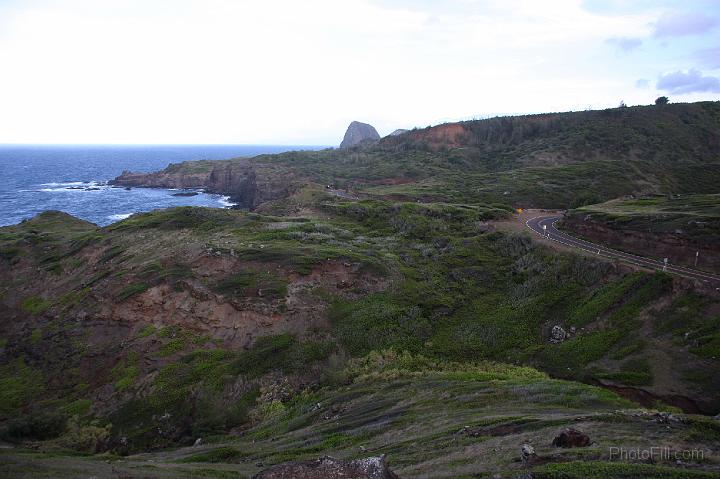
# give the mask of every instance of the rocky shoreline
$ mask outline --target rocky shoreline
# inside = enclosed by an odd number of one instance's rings
[[[262,203],[290,195],[294,189],[292,180],[289,175],[268,174],[263,167],[256,164],[247,159],[238,159],[225,161],[215,161],[199,170],[190,162],[170,165],[162,171],[150,173],[139,173],[127,171],[108,183],[115,186],[128,187],[167,188],[186,189],[202,189],[207,192],[227,196],[240,208],[252,210]]]

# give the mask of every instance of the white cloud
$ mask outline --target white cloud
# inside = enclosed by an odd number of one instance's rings
[[[401,127],[423,126],[445,118],[460,118],[491,112],[526,112],[585,108],[588,104],[611,107],[624,97],[629,103],[649,101],[626,90],[637,77],[655,75],[610,54],[604,46],[606,38],[636,38],[650,35],[656,14],[604,15],[583,10],[581,0],[536,1],[532,0],[453,0],[447,3],[374,0],[247,0],[44,0],[27,4],[20,1],[0,26],[0,105],[0,142],[105,142],[338,143],[348,122],[356,119],[373,123],[382,134]]]
[[[720,93],[720,81],[717,77],[707,76],[703,75],[699,70],[692,69],[687,72],[679,71],[668,73],[660,76],[657,83],[657,89],[665,91],[671,94],[686,94],[700,92],[711,92]]]
[[[704,33],[715,27],[718,23],[717,19],[699,12],[686,13],[673,11],[663,14],[657,21],[654,28],[654,35],[657,37],[669,37],[695,35]]]

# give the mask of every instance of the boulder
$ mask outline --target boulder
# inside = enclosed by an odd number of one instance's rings
[[[552,446],[564,448],[587,447],[591,444],[590,437],[582,432],[572,428],[567,428],[555,437],[552,442]]]
[[[277,465],[258,473],[253,479],[372,479],[400,479],[388,467],[384,455],[377,457],[371,457],[350,461],[345,461],[326,456],[312,461],[291,462]]]
[[[340,145],[340,148],[350,148],[364,144],[371,143],[380,140],[380,136],[374,127],[368,124],[355,121],[353,121],[349,126]]]
[[[534,464],[537,459],[537,454],[536,456],[535,450],[533,446],[529,444],[523,444],[521,448],[521,459],[524,465],[530,465]]]
[[[552,343],[560,343],[564,341],[568,336],[567,332],[559,325],[556,325],[551,328],[550,337],[549,341]]]

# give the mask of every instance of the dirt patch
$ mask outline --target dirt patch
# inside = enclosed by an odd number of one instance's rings
[[[464,145],[463,136],[465,135],[466,131],[463,125],[458,123],[450,123],[437,126],[430,129],[427,133],[427,139],[434,147],[445,146],[452,148],[459,147]]]
[[[329,261],[318,264],[307,276],[284,270],[275,265],[243,262],[228,256],[203,256],[192,266],[197,278],[183,280],[176,288],[163,283],[125,301],[117,302],[104,302],[96,318],[102,320],[154,324],[158,326],[177,325],[189,330],[209,335],[234,347],[247,347],[256,337],[288,332],[301,335],[309,329],[329,328],[326,317],[327,303],[318,292],[323,291],[349,299],[354,299],[362,295],[383,290],[388,286],[389,281],[361,271],[361,264]],[[222,278],[240,271],[270,272],[288,283],[286,295],[280,298],[263,297],[261,289],[249,291],[246,297],[228,297],[213,291],[202,278]]]

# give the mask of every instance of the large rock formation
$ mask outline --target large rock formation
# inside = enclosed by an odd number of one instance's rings
[[[374,142],[380,140],[380,136],[374,127],[368,124],[355,121],[353,121],[349,126],[340,145],[340,148],[348,148]]]
[[[388,468],[384,454],[383,456],[347,461],[340,460],[330,457],[325,457],[312,461],[286,463],[274,466],[256,475],[253,479],[385,479],[400,479]]]

